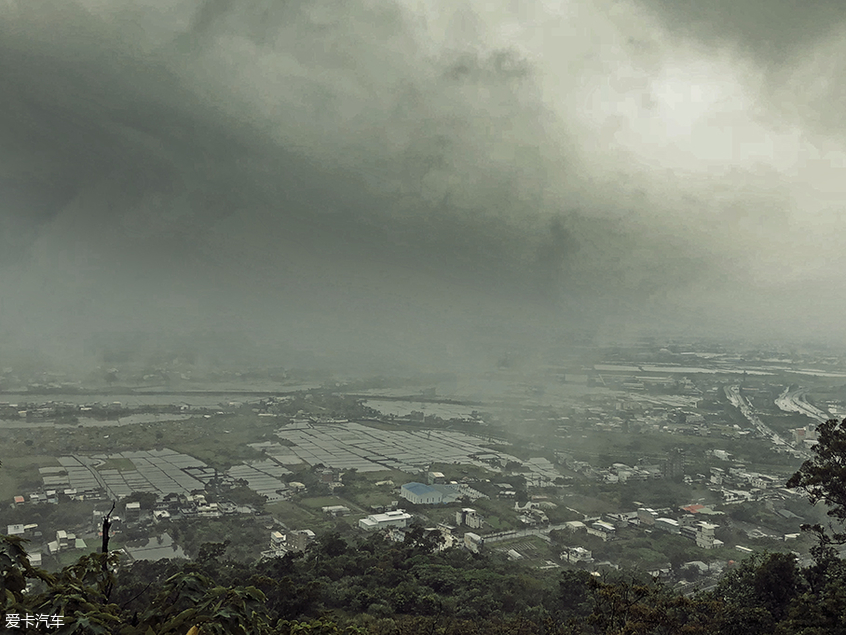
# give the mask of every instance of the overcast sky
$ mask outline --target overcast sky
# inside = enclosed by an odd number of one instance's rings
[[[840,339],[846,296],[844,189],[846,181],[846,4],[833,0],[805,3],[783,0],[666,0],[545,2],[190,0],[3,0],[0,4],[0,331],[5,347],[65,360],[131,333],[136,340],[253,342],[258,349],[310,351],[324,359],[372,353],[373,358],[447,367],[513,350],[543,351],[585,329],[602,341],[643,333]]]

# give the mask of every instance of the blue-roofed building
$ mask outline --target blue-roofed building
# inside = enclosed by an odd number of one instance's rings
[[[429,485],[417,482],[402,484],[400,496],[405,499],[414,504],[439,504],[444,502],[444,494],[440,491]]]

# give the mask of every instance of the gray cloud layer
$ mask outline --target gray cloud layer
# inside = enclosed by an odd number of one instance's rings
[[[602,334],[634,333],[648,327],[695,332],[829,332],[839,325],[829,315],[843,308],[843,259],[833,237],[843,229],[844,130],[839,118],[846,47],[840,3],[820,3],[813,11],[787,3],[744,3],[584,2],[495,5],[473,2],[142,2],[79,0],[75,2],[7,2],[0,10],[0,268],[0,328],[10,340],[72,354],[87,342],[118,333],[245,334],[263,346],[358,354],[447,365],[492,354],[490,344],[541,351],[581,327]]]

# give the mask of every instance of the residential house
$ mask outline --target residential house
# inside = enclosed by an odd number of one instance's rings
[[[584,562],[588,563],[593,561],[592,552],[579,546],[574,547],[565,547],[564,551],[560,554],[561,559],[565,560],[569,563],[575,563]]]
[[[317,538],[313,531],[306,529],[307,530],[302,530],[290,532],[287,536],[287,545],[292,551],[299,552],[304,552],[311,543]]]
[[[695,540],[697,545],[702,548],[709,549],[715,548],[723,545],[723,542],[715,538],[714,533],[718,526],[714,524],[705,522],[700,522],[696,524],[697,531]]]
[[[126,504],[126,508],[125,513],[127,522],[136,522],[140,519],[141,509],[140,502],[130,502]]]
[[[285,547],[286,541],[285,535],[278,531],[273,531],[270,535],[270,551],[274,554],[280,554],[286,551]]]
[[[564,524],[567,529],[572,532],[581,531],[586,530],[586,524],[580,521],[568,521],[564,523]]]
[[[446,483],[445,476],[442,472],[433,471],[435,472],[427,472],[427,480],[429,485],[442,484]]]
[[[674,534],[679,534],[680,530],[679,521],[669,518],[662,517],[655,520],[655,527]]]
[[[750,482],[752,486],[761,489],[766,489],[776,487],[780,484],[778,480],[772,477],[765,475],[760,474],[756,474],[751,478]]]
[[[614,526],[606,522],[598,521],[587,527],[587,533],[599,537],[604,541],[609,541],[615,539],[616,535],[616,530]]]
[[[456,512],[456,522],[459,526],[464,525],[476,529],[481,529],[483,525],[483,516],[475,511],[477,510],[470,508],[464,508],[461,510]]]

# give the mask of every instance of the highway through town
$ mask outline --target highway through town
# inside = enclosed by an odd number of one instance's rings
[[[800,388],[792,389],[788,386],[775,401],[776,406],[783,411],[788,412],[794,412],[805,415],[822,423],[831,418],[830,414],[819,409],[808,403],[804,398],[807,393],[807,389]]]
[[[751,404],[742,394],[738,385],[733,385],[724,387],[726,396],[733,405],[738,408],[755,429],[774,444],[776,448],[782,450],[791,448],[793,447],[789,444],[776,433],[762,422],[756,414]],[[810,453],[803,449],[798,449],[793,452],[804,458],[810,458]]]

